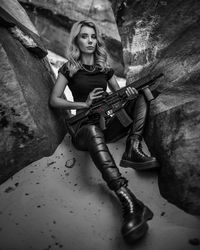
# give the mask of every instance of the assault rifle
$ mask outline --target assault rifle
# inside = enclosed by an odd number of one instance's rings
[[[152,86],[158,78],[164,75],[162,73],[154,77],[147,76],[140,79],[114,92],[109,94],[106,92],[103,93],[102,97],[94,101],[91,106],[87,109],[71,117],[66,119],[67,126],[70,133],[74,133],[74,126],[79,122],[86,122],[96,117],[100,118],[99,119],[101,129],[106,129],[105,123],[105,119],[115,114],[118,118],[122,124],[122,125],[126,127],[132,123],[132,120],[123,108],[129,99],[129,98],[126,94],[126,89],[129,87],[133,87],[138,90],[138,93],[143,92],[147,100],[150,101],[154,99],[154,97],[149,87]]]

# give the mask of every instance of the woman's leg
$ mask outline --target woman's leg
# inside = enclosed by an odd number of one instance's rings
[[[109,188],[114,191],[120,201],[123,208],[123,212],[124,222],[121,229],[123,237],[126,241],[131,243],[145,235],[148,228],[147,221],[153,218],[153,214],[150,209],[137,199],[131,191],[127,187],[128,181],[123,177],[122,177],[108,148],[105,142],[104,136],[100,128],[94,125],[87,125],[80,128],[73,140],[75,147],[80,150],[88,150],[90,154],[92,159],[97,167],[100,171]]]
[[[92,159],[96,166],[100,171],[102,175],[103,178],[111,190],[116,190],[123,186],[127,184],[127,180],[123,177],[122,177],[108,148],[106,144],[104,136],[101,130],[98,126],[92,125],[85,125],[79,129],[73,141],[76,148],[80,150],[89,151],[90,154]]]
[[[138,98],[128,102],[126,106],[125,105],[125,109],[128,115],[132,118],[133,122],[132,124],[127,127],[125,127],[120,123],[119,119],[115,116],[110,119],[106,126],[106,130],[104,130],[104,134],[107,142],[113,142],[127,134],[129,130],[129,132],[128,136],[137,136],[141,138],[142,138],[143,133],[145,125],[147,115],[148,111],[148,105],[143,95],[139,95]]]
[[[129,114],[133,121],[133,123],[130,129],[126,142],[126,148],[121,160],[120,165],[120,166],[133,168],[137,170],[144,170],[149,169],[156,168],[159,166],[155,157],[151,157],[145,154],[142,150],[141,142],[143,135],[146,120],[148,112],[148,103],[143,95],[139,95],[137,99],[129,103],[126,108],[127,113]]]
[[[148,112],[148,104],[146,100],[143,95],[139,95],[138,98],[128,102],[128,103],[125,107],[127,114],[132,118],[133,122],[130,126],[124,127],[120,122],[116,116],[111,119],[107,124],[107,128],[104,132],[105,137],[107,142],[112,142],[117,140],[124,136],[128,133],[128,136],[126,142],[126,148],[119,166],[125,167],[129,167],[133,168],[137,170],[144,170],[148,169],[157,168],[158,164],[155,157],[151,157],[147,155],[142,151],[141,142],[145,126],[145,124]]]

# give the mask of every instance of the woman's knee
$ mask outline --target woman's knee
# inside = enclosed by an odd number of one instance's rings
[[[101,130],[98,126],[90,124],[83,127],[83,133],[85,133],[86,138],[89,139],[93,138],[94,137],[103,137],[103,134]]]
[[[136,100],[146,106],[148,105],[148,103],[147,99],[146,99],[144,94],[140,94],[137,99],[139,100]]]
[[[79,129],[79,130],[76,135],[74,139],[74,143],[77,149],[78,147],[78,149],[82,148],[82,150],[88,150],[88,149],[91,145],[95,143],[99,143],[103,141],[104,141],[104,136],[101,130],[98,126],[90,124],[89,125],[85,125]]]
[[[145,112],[148,108],[148,103],[143,94],[139,94],[137,98],[133,100],[130,100],[127,106],[126,105],[126,109],[127,113],[131,115],[131,116],[136,112],[139,110],[145,110]]]

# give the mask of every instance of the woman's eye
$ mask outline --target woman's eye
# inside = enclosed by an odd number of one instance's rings
[[[83,34],[82,33],[81,38],[85,39],[89,37],[87,34]],[[91,37],[92,39],[96,39],[96,35],[92,35]]]

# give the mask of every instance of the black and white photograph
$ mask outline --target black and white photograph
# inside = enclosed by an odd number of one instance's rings
[[[200,250],[200,4],[199,0],[0,0],[0,250],[188,250]]]

